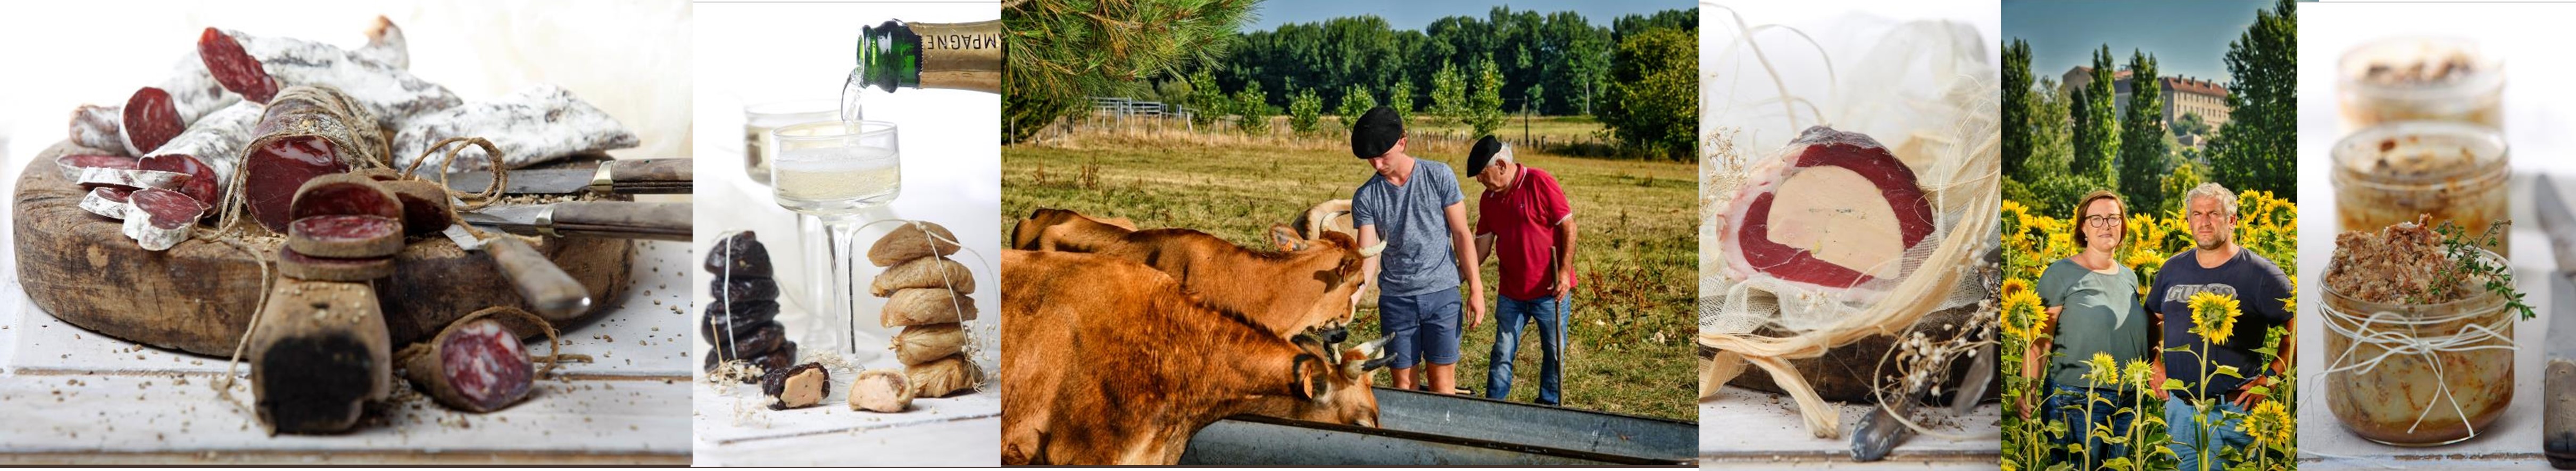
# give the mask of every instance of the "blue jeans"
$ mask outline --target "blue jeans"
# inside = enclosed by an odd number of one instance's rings
[[[2179,458],[2179,469],[2193,471],[2201,470],[2199,447],[2203,432],[2201,423],[2193,418],[2198,414],[2195,407],[2178,394],[2166,400],[2165,414],[2171,439],[2170,448]],[[2241,406],[2222,401],[2218,406],[2210,410],[2205,418],[2209,424],[2208,436],[2209,470],[2224,469],[2229,466],[2222,453],[2227,447],[2242,448],[2252,444],[2252,437],[2243,431],[2242,419],[2225,419],[2223,412],[2242,415],[2245,411]]]
[[[2119,414],[2115,412],[2131,397],[2128,392],[2108,388],[2102,389],[2063,385],[2052,385],[2053,392],[2045,399],[2043,417],[2067,424],[2068,435],[2055,441],[2058,446],[2052,456],[2053,461],[2061,463],[2075,463],[2080,468],[2087,462],[2066,453],[2066,444],[2084,443],[2092,465],[2098,466],[2112,457],[2128,456],[2127,446],[2108,443],[2092,437],[2089,432],[2099,425],[2104,425],[2114,434],[2123,433],[2129,430],[2136,414]],[[2107,399],[2110,403],[2094,403],[2089,414],[2085,408],[2088,393]]]
[[[1539,327],[1542,361],[1540,372],[1540,389],[1535,402],[1546,405],[1561,405],[1562,354],[1564,347],[1564,327],[1569,303],[1554,297],[1544,297],[1536,301],[1522,301],[1498,295],[1499,302],[1495,312],[1497,324],[1489,362],[1487,398],[1506,399],[1512,386],[1514,363],[1522,330],[1529,321],[1535,320]]]
[[[1458,288],[1452,288],[1411,296],[1399,296],[1381,293],[1379,305],[1381,331],[1390,340],[1387,347],[1391,352],[1392,368],[1403,369],[1425,362],[1436,365],[1451,365],[1458,362],[1460,355],[1460,317],[1462,313],[1462,299]]]

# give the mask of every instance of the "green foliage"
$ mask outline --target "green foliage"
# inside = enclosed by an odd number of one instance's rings
[[[2116,113],[2116,97],[2114,65],[2109,49],[2106,44],[2093,53],[2090,81],[2074,95],[2074,106],[2071,112],[2075,124],[2073,134],[2074,155],[2070,161],[2069,170],[2078,175],[2109,181],[2113,178],[2112,162],[2116,157],[2120,139]]]
[[[1191,67],[1212,65],[1224,58],[1257,0],[1212,0],[1185,2],[1138,2],[1119,8],[1098,8],[1083,0],[1031,0],[1009,4],[1002,15],[1007,68],[1002,83],[1006,141],[1019,142],[1063,118],[1077,115],[1087,109],[1084,97],[1162,77],[1177,77]]]
[[[1410,80],[1398,81],[1389,91],[1387,105],[1396,112],[1400,120],[1410,123],[1411,116],[1416,110],[1414,93],[1414,88]]]
[[[1262,90],[1259,82],[1250,82],[1234,94],[1233,106],[1237,116],[1236,126],[1246,134],[1255,135],[1267,134],[1270,130],[1269,109],[1267,102],[1269,94]]]
[[[2034,84],[2030,63],[2032,53],[2026,40],[2015,38],[2003,47],[2001,125],[2003,130],[2031,130],[2033,88]],[[2024,161],[2031,158],[2033,150],[2032,137],[2028,132],[2003,132],[2001,138],[2002,169],[2006,176],[2023,176]]]
[[[1354,125],[1359,116],[1379,105],[1374,97],[1364,88],[1355,86],[1345,88],[1341,99],[1333,114],[1341,117],[1341,127],[1348,128]]]
[[[2131,206],[2148,208],[2162,207],[2165,196],[2161,178],[2167,164],[2171,148],[2163,117],[2164,99],[2156,59],[2151,55],[2134,50],[2127,69],[2132,77],[2132,93],[2121,121],[2120,154],[2117,174],[2118,188]]]
[[[1444,64],[1440,70],[1433,75],[1431,96],[1432,106],[1428,111],[1434,115],[1452,118],[1463,116],[1467,111],[1468,106],[1465,100],[1466,84],[1455,64]]]
[[[2204,120],[2206,119],[2196,112],[2186,112],[2177,119],[2177,123],[2170,129],[2175,137],[2190,136],[2207,136],[2214,128]]]
[[[1297,134],[1304,135],[1313,133],[1317,128],[1323,106],[1323,100],[1310,89],[1300,91],[1291,99],[1288,109],[1290,117],[1290,128]]]
[[[1191,119],[1195,127],[1204,128],[1212,125],[1233,106],[1231,100],[1218,86],[1212,74],[1203,69],[1188,76],[1191,87],[1186,104],[1192,109]]]
[[[1682,29],[1651,29],[1626,37],[1620,44],[1613,61],[1612,78],[1603,108],[1597,109],[1598,117],[1623,144],[1637,146],[1664,159],[1685,160],[1693,158],[1697,141],[1698,83],[1697,39],[1695,31]]]
[[[1478,66],[1478,75],[1474,91],[1465,104],[1467,108],[1459,119],[1461,123],[1474,129],[1474,135],[1479,136],[1489,135],[1504,122],[1503,101],[1501,97],[1503,85],[1499,68],[1489,54]]]
[[[2216,178],[2239,190],[2261,190],[2296,196],[2295,146],[2297,111],[2296,71],[2297,67],[2296,4],[2289,0],[2278,0],[2274,9],[2257,11],[2254,23],[2230,44],[2224,60],[2233,82],[2226,102],[2232,107],[2229,123],[2220,129],[2209,150]]]
[[[2183,210],[2184,200],[2178,196],[2205,182],[2205,170],[2199,163],[2186,159],[2161,177],[2162,194],[2169,196],[2159,205],[2151,208],[2158,214],[2175,213]]]

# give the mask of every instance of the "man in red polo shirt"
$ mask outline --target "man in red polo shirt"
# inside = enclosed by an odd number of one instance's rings
[[[1485,254],[1500,257],[1499,302],[1496,309],[1497,328],[1489,359],[1488,398],[1507,399],[1511,387],[1514,360],[1523,326],[1534,319],[1538,325],[1542,357],[1537,404],[1561,404],[1562,363],[1569,294],[1576,281],[1572,263],[1577,232],[1570,204],[1552,174],[1516,162],[1509,146],[1488,135],[1472,147],[1467,170],[1483,187],[1475,229],[1480,265]]]

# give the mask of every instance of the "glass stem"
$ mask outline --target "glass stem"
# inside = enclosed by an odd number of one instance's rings
[[[857,244],[856,240],[863,218],[856,215],[842,215],[822,218],[829,236],[831,273],[829,289],[825,291],[831,298],[832,312],[844,322],[844,327],[837,339],[843,354],[855,356],[856,352],[855,338],[858,319],[855,300],[857,299],[855,265]]]

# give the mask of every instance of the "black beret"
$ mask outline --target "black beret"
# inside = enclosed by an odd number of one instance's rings
[[[1359,117],[1351,133],[1351,148],[1356,157],[1364,159],[1378,157],[1387,153],[1404,135],[1403,124],[1393,109],[1385,106],[1379,106],[1371,109]]]
[[[1467,175],[1472,176],[1479,175],[1489,164],[1495,156],[1503,150],[1503,142],[1491,135],[1486,135],[1478,140],[1472,147],[1468,160]]]

